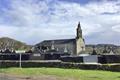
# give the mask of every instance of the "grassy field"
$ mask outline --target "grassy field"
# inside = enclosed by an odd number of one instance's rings
[[[72,69],[68,69],[52,68],[20,68],[22,69],[18,68],[3,68],[5,69],[0,69],[0,73],[14,74],[19,75],[33,76],[42,75],[49,75],[54,76],[61,77],[61,78],[61,80],[63,80],[62,78],[64,78],[67,80],[70,80],[68,79],[73,80],[120,80],[120,72],[114,72],[106,71],[90,70],[86,70]]]

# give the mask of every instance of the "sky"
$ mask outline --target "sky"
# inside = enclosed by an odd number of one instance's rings
[[[35,44],[40,42],[44,40],[53,39],[66,39],[75,38],[76,36],[76,30],[78,22],[80,21],[82,30],[83,30],[83,36],[85,39],[85,43],[88,44],[113,44],[120,45],[120,0],[0,0],[0,37],[8,37],[24,42],[28,44]]]

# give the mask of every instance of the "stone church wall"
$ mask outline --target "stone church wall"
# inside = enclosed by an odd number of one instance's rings
[[[82,38],[80,38],[76,40],[76,54],[79,55],[81,51],[85,51],[85,44]]]

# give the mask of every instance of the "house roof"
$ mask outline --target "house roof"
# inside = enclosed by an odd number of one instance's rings
[[[75,43],[75,39],[74,38],[72,39],[64,39],[52,40],[45,40],[35,45],[51,45],[52,43],[55,44],[64,44],[71,43],[71,42]]]

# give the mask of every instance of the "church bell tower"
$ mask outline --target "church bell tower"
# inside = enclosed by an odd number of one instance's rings
[[[77,37],[77,39],[82,38],[82,31],[81,26],[79,21],[78,26],[76,31],[77,33],[76,39]]]
[[[79,21],[76,31],[76,55],[78,55],[82,52],[85,51],[85,43],[82,35],[82,31],[81,26]]]

